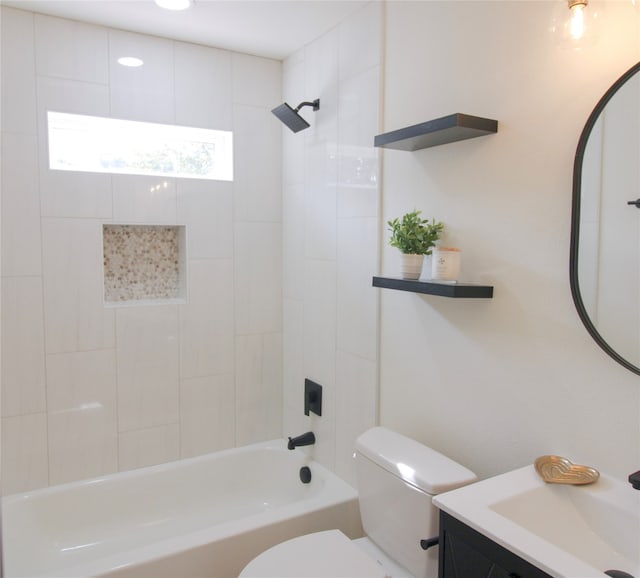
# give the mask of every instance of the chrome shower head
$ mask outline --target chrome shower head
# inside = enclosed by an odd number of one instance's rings
[[[299,115],[299,110],[305,106],[312,106],[314,111],[320,110],[320,101],[317,99],[312,102],[306,101],[301,103],[294,109],[285,102],[272,110],[272,113],[280,120],[291,130],[295,133],[310,127],[310,125],[304,118]]]

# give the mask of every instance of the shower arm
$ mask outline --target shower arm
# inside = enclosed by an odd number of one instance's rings
[[[312,106],[314,111],[315,111],[319,110],[320,106],[320,101],[321,100],[317,99],[313,101],[305,101],[301,103],[295,108],[295,112],[297,113],[300,109],[306,106]]]

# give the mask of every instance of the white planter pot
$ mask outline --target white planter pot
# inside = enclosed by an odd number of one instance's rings
[[[401,256],[401,265],[400,270],[402,279],[418,280],[422,272],[423,263],[425,255],[407,254],[402,253]]]

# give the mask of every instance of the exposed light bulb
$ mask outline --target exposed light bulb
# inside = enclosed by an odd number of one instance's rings
[[[606,16],[606,1],[594,2],[587,0],[554,0],[549,31],[555,44],[565,49],[580,51],[597,44]]]
[[[572,39],[577,40],[581,39],[584,35],[585,31],[585,16],[584,11],[589,0],[568,0],[569,8],[571,12],[570,29],[570,34]]]

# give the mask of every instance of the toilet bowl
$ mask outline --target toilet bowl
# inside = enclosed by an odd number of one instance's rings
[[[423,549],[420,540],[438,537],[438,510],[432,503],[432,496],[476,481],[476,476],[471,471],[443,455],[411,439],[385,428],[375,427],[358,437],[355,454],[360,510],[365,537],[352,541],[337,529],[304,535],[279,544],[265,551],[250,562],[240,574],[240,578],[435,578],[437,574],[437,548]]]
[[[386,568],[379,564],[339,530],[329,530],[293,538],[269,549],[257,557],[245,567],[239,577],[245,578],[383,578],[387,575]]]

